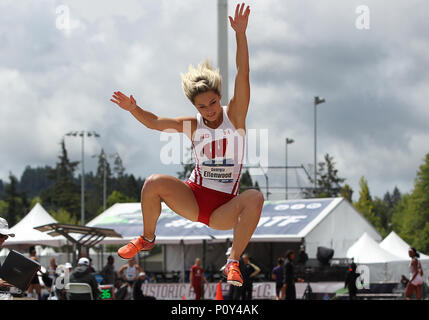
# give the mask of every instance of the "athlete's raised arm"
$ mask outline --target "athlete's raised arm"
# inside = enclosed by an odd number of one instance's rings
[[[245,128],[245,121],[250,99],[249,67],[249,58],[246,32],[250,10],[249,5],[244,11],[245,3],[237,5],[234,18],[229,16],[230,23],[236,34],[237,49],[236,56],[236,62],[237,72],[235,82],[234,94],[228,106],[228,116],[241,128]]]
[[[159,117],[152,113],[144,110],[137,105],[136,101],[132,95],[129,97],[125,95],[119,91],[115,91],[110,100],[116,104],[123,109],[130,112],[137,120],[150,129],[161,131],[172,129],[178,132],[182,132],[190,136],[189,132],[190,126],[194,127],[196,119],[195,117],[186,117],[171,118]]]

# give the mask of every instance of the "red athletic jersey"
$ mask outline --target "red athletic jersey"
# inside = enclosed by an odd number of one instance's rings
[[[196,284],[201,283],[202,276],[204,271],[202,267],[199,267],[195,265],[194,264],[191,268],[191,273],[193,276],[193,280],[195,285]]]

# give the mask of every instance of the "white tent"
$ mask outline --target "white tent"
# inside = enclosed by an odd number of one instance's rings
[[[4,243],[3,247],[10,247],[18,245],[43,245],[59,247],[65,244],[65,240],[63,236],[53,237],[43,232],[34,229],[34,227],[57,222],[38,202],[27,215],[18,223],[10,229],[15,235],[15,237],[11,237]]]
[[[405,260],[381,248],[378,243],[365,232],[347,251],[347,258],[353,258],[355,263],[365,264],[378,263],[383,263],[387,262]]]
[[[380,243],[380,247],[389,252],[404,259],[410,260],[408,253],[410,246],[401,238],[393,231]],[[420,255],[420,260],[429,260],[429,256],[419,253]]]
[[[366,233],[364,233],[355,244],[352,245],[347,252],[347,258],[353,258],[355,263],[359,266],[360,270],[367,268],[369,275],[369,283],[399,283],[401,275],[409,276],[409,259],[404,259],[391,253],[380,247],[379,243],[378,243]]]

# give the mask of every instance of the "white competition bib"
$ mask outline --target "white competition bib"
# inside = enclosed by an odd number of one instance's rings
[[[223,161],[218,162],[214,161],[207,161],[202,164],[201,169],[202,169],[203,177],[212,180],[214,180],[225,183],[233,182],[234,164],[232,163],[228,164]]]

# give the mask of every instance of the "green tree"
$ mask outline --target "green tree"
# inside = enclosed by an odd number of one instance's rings
[[[246,171],[242,173],[239,184],[239,193],[241,193],[246,190],[249,189],[256,189],[260,191],[259,184],[258,185],[257,180],[255,184],[254,185],[252,178],[248,169],[246,169]]]
[[[347,184],[345,184],[342,188],[340,192],[341,197],[345,198],[346,199],[351,203],[353,202],[352,199],[353,191],[351,187]]]
[[[318,165],[317,176],[316,191],[313,187],[309,188],[305,188],[303,191],[305,198],[323,198],[336,197],[340,196],[343,189],[342,183],[346,180],[338,176],[338,171],[335,167],[335,163],[333,157],[328,154],[324,155],[324,162],[319,162]],[[314,184],[314,178],[308,177],[312,185]]]
[[[124,168],[123,162],[119,154],[117,152],[115,155],[113,171],[115,175],[116,178],[120,178],[124,175],[125,171],[125,166]]]
[[[384,230],[382,230],[381,219],[377,215],[375,207],[374,202],[370,193],[370,192],[367,180],[362,176],[359,182],[360,187],[359,198],[357,202],[353,203],[354,206],[380,233]]]
[[[3,199],[4,195],[4,184],[2,180],[0,178],[0,199]]]
[[[10,172],[9,177],[10,182],[6,185],[5,190],[5,195],[4,200],[7,204],[7,209],[5,218],[10,226],[14,226],[27,212],[29,205],[26,199],[26,195],[20,192],[19,191],[19,183],[16,177]]]
[[[5,201],[4,200],[0,200],[0,217],[7,219],[8,205],[9,204]]]
[[[61,208],[56,211],[51,209],[49,212],[54,219],[58,221],[58,223],[69,224],[76,225],[78,222],[78,218],[66,210],[62,208]]]
[[[42,191],[40,195],[43,202],[47,207],[48,210],[52,208],[55,212],[61,208],[67,211],[74,217],[78,217],[80,213],[81,199],[80,186],[74,178],[74,172],[79,162],[71,162],[68,157],[67,151],[65,145],[64,140],[60,142],[61,148],[61,152],[59,156],[59,161],[56,165],[56,169],[52,170],[49,176],[53,182],[52,186]]]
[[[139,201],[135,198],[130,197],[118,191],[113,191],[109,196],[107,199],[107,207],[110,207],[117,203],[124,203],[133,202],[137,202]]]
[[[29,198],[32,198],[36,196],[43,190],[47,188],[53,184],[52,179],[49,178],[49,175],[52,174],[52,168],[48,166],[42,167],[31,168],[30,166],[26,166],[25,170],[21,176],[19,183],[20,189],[21,191],[26,193]]]
[[[425,252],[429,252],[429,154],[427,154],[425,158],[424,163],[420,166],[415,179],[414,188],[410,195],[403,196],[394,209],[392,223],[395,231],[406,241],[419,250]]]

